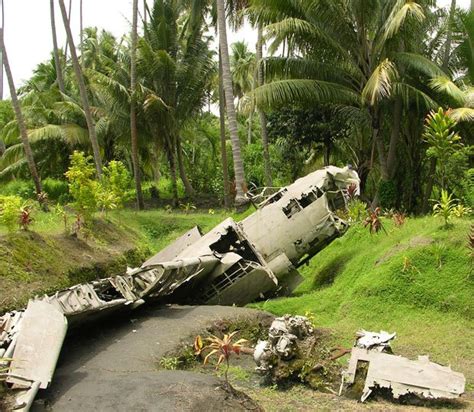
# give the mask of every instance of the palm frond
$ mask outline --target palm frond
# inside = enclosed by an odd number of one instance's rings
[[[362,91],[362,97],[364,101],[366,101],[371,105],[373,105],[382,98],[389,97],[391,93],[392,84],[398,75],[395,65],[390,60],[386,59],[380,63],[373,72]]]
[[[245,97],[245,108],[251,107],[252,103],[257,107],[264,109],[289,103],[298,105],[300,103],[330,102],[348,104],[356,104],[358,100],[358,95],[352,90],[335,83],[305,79],[298,79],[294,80],[281,80],[266,84],[257,88]]]
[[[432,78],[430,82],[430,87],[434,90],[438,92],[447,94],[449,96],[454,99],[459,106],[463,106],[466,101],[466,95],[453,81],[448,78],[443,76]]]
[[[420,54],[415,53],[403,52],[399,52],[394,55],[393,60],[398,63],[402,63],[405,67],[411,68],[430,77],[446,76],[446,73],[432,60]]]
[[[458,108],[450,110],[448,113],[449,117],[450,117],[457,122],[470,121],[468,122],[474,121],[474,108],[463,107],[462,108]]]
[[[384,26],[383,39],[385,40],[389,39],[399,32],[401,27],[407,18],[407,17],[412,16],[420,22],[424,20],[425,16],[423,9],[421,5],[415,1],[411,0],[398,0],[386,22]]]

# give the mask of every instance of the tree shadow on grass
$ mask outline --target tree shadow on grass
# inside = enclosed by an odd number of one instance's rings
[[[348,252],[337,256],[330,261],[326,264],[318,269],[314,275],[312,283],[312,290],[319,290],[332,285],[335,279],[338,275],[342,273],[348,263],[353,257],[356,254],[353,252]]]

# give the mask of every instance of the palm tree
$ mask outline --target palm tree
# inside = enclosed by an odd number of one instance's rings
[[[54,0],[50,0],[50,5],[51,25],[53,44],[53,51],[55,63],[56,72],[57,80],[58,87],[62,94],[66,94],[62,70],[58,47],[56,27],[55,18],[55,13]]]
[[[181,142],[181,131],[194,114],[198,113],[205,104],[206,92],[216,70],[213,55],[209,48],[210,39],[203,36],[205,28],[201,20],[194,22],[180,20],[182,8],[176,0],[159,0],[154,3],[145,32],[144,38],[139,41],[138,73],[142,80],[141,85],[144,95],[144,105],[145,119],[149,132],[164,149],[168,159],[175,203],[178,201],[176,180],[178,171],[188,196],[194,195],[194,189],[187,177],[185,167],[185,155]]]
[[[72,5],[72,0],[69,0],[69,3],[67,17],[68,24],[69,26],[71,21]],[[64,50],[64,58],[66,62],[67,60],[68,50],[69,44],[67,38]]]
[[[238,105],[243,96],[255,88],[255,54],[251,52],[245,42],[237,41],[231,45],[231,53],[230,57],[231,71],[233,85],[234,95],[238,100]],[[248,144],[252,144],[252,127],[254,110],[252,109],[249,114],[248,123]]]
[[[219,71],[218,75],[219,79],[219,110],[220,132],[221,163],[222,167],[223,175],[224,199],[224,205],[226,209],[230,209],[232,202],[230,196],[230,188],[228,172],[228,167],[226,137],[225,114],[225,98],[223,86],[222,75],[222,64],[221,55],[219,51]]]
[[[21,140],[29,169],[34,183],[37,196],[39,203],[45,206],[44,202],[45,200],[42,191],[42,186],[28,137],[28,134],[25,121],[22,112],[15,87],[4,41],[3,32],[0,32],[0,46],[2,51],[3,63],[9,86],[12,103],[20,133]]]
[[[81,67],[79,63],[69,22],[64,2],[64,0],[59,0],[60,8],[70,50],[72,63],[78,84],[81,99],[86,120],[90,139],[92,147],[95,165],[98,177],[101,178],[102,174],[102,162],[98,143],[96,133],[94,120],[92,116],[89,100],[83,75]]]
[[[131,54],[130,77],[131,87],[130,118],[131,138],[132,158],[137,200],[137,207],[140,211],[144,209],[144,203],[141,185],[140,169],[139,165],[138,148],[137,122],[136,107],[136,92],[137,84],[136,62],[137,46],[137,39],[138,35],[137,31],[138,9],[138,0],[133,0],[133,14],[132,23],[131,46]]]
[[[80,45],[81,59],[81,63],[82,65],[83,46],[84,36],[83,17],[83,0],[80,0],[79,8],[80,8],[79,12],[80,16]]]
[[[244,168],[241,153],[239,136],[238,135],[237,120],[234,101],[229,55],[226,28],[225,0],[216,0],[217,4],[217,14],[219,41],[219,46],[222,62],[222,74],[227,113],[234,163],[234,167],[236,187],[236,195],[235,202],[237,206],[247,203],[245,193],[247,190]]]
[[[273,182],[271,168],[271,163],[269,149],[269,145],[267,125],[267,119],[265,113],[262,109],[258,109],[258,112],[260,121],[264,163],[265,181],[266,186],[271,187],[273,186]],[[257,81],[258,87],[263,86],[264,82],[263,68],[262,68],[261,64],[263,57],[263,41],[262,26],[258,23],[257,32],[256,59]]]
[[[409,52],[413,50],[400,33],[402,28],[404,36],[410,27],[420,25],[425,16],[423,7],[415,1],[393,1],[323,0],[312,3],[312,7],[306,7],[297,2],[274,2],[267,0],[254,0],[254,10],[260,23],[267,23],[266,32],[276,40],[271,48],[275,49],[286,40],[290,52],[288,57],[273,57],[265,60],[266,83],[255,90],[250,99],[261,109],[287,103],[301,104],[322,103],[334,103],[346,108],[346,113],[358,118],[360,123],[366,124],[371,131],[373,143],[378,155],[381,179],[385,182],[393,178],[397,161],[397,147],[402,116],[409,100],[413,98],[429,108],[433,106],[433,100],[422,91],[413,86],[403,74],[405,60],[420,57]],[[387,151],[384,137],[386,129],[383,112],[392,117],[392,126]]]
[[[3,68],[3,55],[1,55],[0,58],[0,100],[3,100],[4,90]],[[0,36],[2,36],[3,38],[4,30],[4,1],[0,0],[0,5],[1,19]],[[0,147],[2,145],[1,141],[0,143]]]

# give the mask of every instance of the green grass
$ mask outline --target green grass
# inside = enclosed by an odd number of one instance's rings
[[[304,314],[307,310],[315,314],[315,322],[321,326],[333,328],[343,344],[350,345],[357,329],[397,331],[398,337],[393,346],[396,352],[410,356],[429,353],[433,361],[452,364],[454,368],[465,373],[470,382],[474,381],[474,284],[473,261],[467,247],[467,234],[470,226],[467,220],[455,220],[452,228],[443,230],[441,221],[429,217],[408,220],[402,228],[395,228],[391,221],[383,220],[388,234],[370,235],[367,229],[357,225],[351,228],[346,235],[338,239],[312,259],[311,263],[300,270],[305,279],[295,292],[293,297],[270,300],[253,306],[278,314],[290,313]]]
[[[53,212],[47,213],[36,211],[29,231],[17,231],[9,234],[4,227],[0,227],[0,312],[24,306],[28,299],[36,295],[47,294],[79,283],[86,282],[102,277],[124,273],[127,266],[135,267],[197,224],[206,232],[227,217],[227,213],[220,211],[213,212],[201,211],[186,213],[178,211],[168,212],[163,209],[158,209],[141,212],[126,209],[112,212],[107,217],[97,214],[89,229],[77,239],[65,232],[63,219]],[[71,214],[68,221],[69,227],[73,222],[75,217]],[[244,215],[234,215],[238,219]]]
[[[396,352],[411,357],[421,354],[430,354],[434,361],[452,365],[454,369],[464,372],[469,382],[474,382],[474,284],[473,261],[467,247],[468,221],[456,219],[452,228],[444,230],[440,220],[431,217],[408,219],[403,227],[395,228],[390,220],[384,223],[388,233],[370,235],[367,229],[356,225],[316,256],[309,265],[299,269],[305,279],[292,297],[271,300],[252,305],[277,314],[313,312],[316,325],[333,328],[340,344],[351,346],[355,332],[359,329],[396,331],[399,335],[393,346]],[[97,221],[90,239],[72,240],[64,234],[63,224],[59,216],[37,212],[31,234],[19,232],[8,235],[0,228],[0,287],[3,297],[21,295],[21,299],[0,299],[0,308],[23,305],[27,297],[39,292],[72,285],[118,266],[113,263],[128,249],[133,247],[151,254],[161,249],[185,232],[197,224],[205,233],[228,216],[227,212],[217,209],[213,215],[206,211],[194,211],[188,214],[180,211],[169,213],[163,209],[140,212],[127,209],[110,213],[107,219]],[[251,213],[252,209],[243,214],[231,214],[237,221]],[[129,263],[129,258],[120,260],[120,267]],[[87,270],[80,270],[86,264]]]

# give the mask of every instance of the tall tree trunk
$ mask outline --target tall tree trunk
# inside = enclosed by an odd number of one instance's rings
[[[228,171],[228,165],[226,143],[225,116],[225,96],[223,87],[222,76],[222,61],[220,51],[219,53],[219,105],[220,127],[220,134],[221,154],[223,175],[224,197],[224,205],[226,209],[230,209],[231,205],[230,190],[230,185]]]
[[[190,197],[194,196],[195,192],[187,176],[184,163],[183,154],[181,143],[181,137],[178,135],[176,139],[176,146],[178,166],[180,177],[183,183],[187,196]]]
[[[388,177],[390,180],[394,178],[395,173],[397,157],[397,151],[398,143],[400,135],[402,118],[402,111],[403,103],[401,97],[396,97],[393,110],[393,121],[390,140],[389,149],[387,157],[387,169]]]
[[[429,202],[433,188],[434,184],[434,176],[436,172],[436,165],[437,161],[434,157],[430,159],[430,163],[429,174],[424,194],[423,202],[422,207],[422,212],[424,213],[428,213],[430,209],[429,204]]]
[[[4,67],[3,62],[3,52],[4,51],[0,50],[1,55],[0,56],[0,100],[3,100],[4,92],[4,86],[3,67]],[[1,17],[1,22],[0,35],[3,39],[4,31],[4,21],[5,23],[4,14],[4,0],[0,0],[1,12],[2,16]],[[0,139],[0,146],[4,144],[3,143]]]
[[[81,67],[83,64],[83,47],[84,37],[83,30],[84,32],[83,21],[83,0],[80,0],[80,43],[81,63]]]
[[[137,78],[136,67],[137,43],[138,32],[137,34],[138,16],[138,0],[133,0],[132,24],[131,43],[131,65],[130,74],[131,92],[130,115],[131,141],[132,160],[135,184],[137,205],[138,210],[144,210],[144,202],[141,184],[141,180],[138,150],[138,136],[137,127],[136,98]]]
[[[453,27],[456,9],[456,0],[451,0],[450,13],[449,12],[448,27],[445,47],[442,67],[445,72],[449,69],[449,62],[452,49],[452,41]]]
[[[177,207],[179,203],[177,184],[176,161],[175,146],[169,137],[165,139],[167,147],[166,149],[170,170],[170,174],[172,185],[172,203],[174,207]]]
[[[72,62],[79,88],[82,103],[86,119],[90,139],[92,147],[95,164],[98,177],[101,178],[102,174],[102,164],[99,147],[97,139],[94,120],[91,113],[88,96],[83,75],[78,59],[74,43],[72,34],[67,15],[64,0],[59,0],[59,3],[67,37],[67,39],[70,49]]]
[[[65,95],[65,88],[62,69],[59,53],[57,38],[56,26],[55,19],[55,13],[54,0],[50,0],[50,14],[52,35],[53,45],[53,51],[55,64],[56,74],[56,78],[60,92]]]
[[[331,146],[331,142],[330,138],[325,138],[324,141],[324,152],[323,154],[324,166],[329,166],[330,164]]]
[[[381,172],[381,181],[387,181],[388,179],[387,162],[385,154],[385,149],[383,140],[380,131],[380,122],[378,108],[374,107],[370,109],[372,121],[372,128],[373,144],[374,144],[378,154]],[[375,208],[379,205],[380,199],[379,192],[378,188],[372,202],[371,207]]]
[[[42,193],[42,186],[33,155],[29,140],[25,121],[21,109],[15,87],[6,49],[4,42],[3,33],[0,34],[0,42],[3,58],[3,63],[10,91],[11,98],[20,133],[21,141],[24,149],[25,155],[30,172],[32,178],[35,186],[35,189],[39,203],[44,206],[45,199]]]
[[[228,122],[233,154],[236,189],[236,194],[235,203],[238,206],[248,203],[245,194],[247,189],[239,139],[237,121],[234,100],[231,76],[226,29],[225,0],[217,0],[218,31],[219,37],[219,45],[221,53],[223,86],[224,90]]]
[[[248,145],[252,144],[252,127],[254,110],[252,109],[249,115],[249,121],[247,135],[248,133],[247,143]]]
[[[148,25],[147,24],[147,4],[146,0],[143,0],[143,7],[144,11],[143,14],[143,18],[144,26]]]
[[[267,125],[267,121],[266,116],[263,110],[259,109],[258,108],[258,112],[260,120],[263,151],[264,164],[265,182],[266,186],[270,187],[274,186],[273,185],[271,166],[271,162],[269,150],[269,146]],[[263,67],[261,67],[261,63],[263,58],[263,41],[262,28],[260,23],[258,27],[258,32],[256,52],[257,81],[258,86],[262,86],[264,84]]]
[[[71,21],[72,5],[72,0],[69,0],[69,7],[67,21],[68,19],[68,24],[69,26]],[[69,44],[68,40],[66,38],[66,44],[64,50],[64,57],[65,61],[67,61],[67,57]]]

